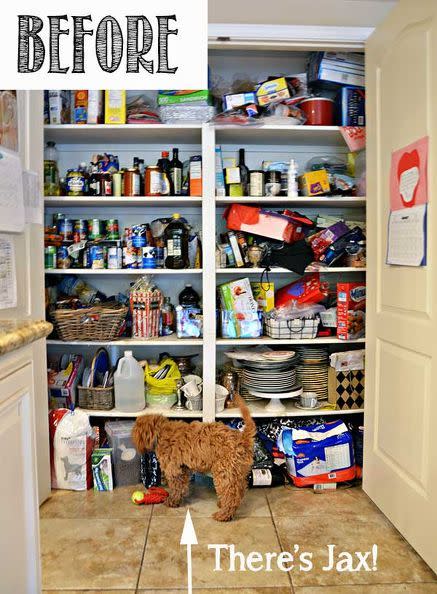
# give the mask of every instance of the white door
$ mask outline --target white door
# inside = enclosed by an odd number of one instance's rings
[[[432,197],[436,190],[437,86],[437,2],[433,0],[401,0],[399,4],[369,39],[367,47],[367,111],[368,281],[368,331],[366,392],[364,489],[391,521],[431,567],[437,572],[437,474],[436,435],[433,429],[437,421],[437,392],[433,383],[437,373],[437,291],[436,256],[437,214]],[[392,152],[425,136],[429,136],[429,190],[427,267],[390,266],[386,265],[387,231],[390,200],[389,177]]]
[[[0,593],[5,594],[38,594],[40,590],[39,532],[36,474],[33,405],[33,378],[31,365],[29,364],[0,380],[0,558]]]

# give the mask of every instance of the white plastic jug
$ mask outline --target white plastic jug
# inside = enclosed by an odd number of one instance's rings
[[[124,356],[120,359],[114,375],[115,408],[123,412],[134,412],[139,411],[145,408],[145,393],[144,372],[141,366],[133,356],[132,351],[125,351]]]

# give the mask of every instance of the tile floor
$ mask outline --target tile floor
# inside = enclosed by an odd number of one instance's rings
[[[193,586],[196,594],[264,594],[285,593],[306,594],[437,594],[437,577],[420,558],[358,487],[326,494],[315,495],[310,491],[286,487],[249,491],[233,523],[217,523],[209,517],[216,508],[214,491],[196,486],[187,502],[190,508],[199,544],[193,547]],[[41,538],[44,593],[49,594],[69,593],[168,594],[186,591],[186,552],[179,544],[186,508],[169,509],[164,506],[134,506],[130,501],[130,495],[135,487],[117,489],[112,493],[56,491],[41,508]],[[274,564],[271,571],[245,572],[214,571],[214,552],[207,548],[208,543],[235,544],[236,550],[247,553],[251,551],[268,552],[293,551],[295,546],[314,553],[314,568],[307,572],[296,570],[284,573]],[[339,551],[368,551],[374,543],[378,544],[378,571],[340,572],[321,570],[327,560],[327,543],[337,544]],[[223,554],[223,568],[228,568],[229,554]]]

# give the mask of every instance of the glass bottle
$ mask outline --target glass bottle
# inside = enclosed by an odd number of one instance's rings
[[[60,191],[59,173],[58,164],[58,153],[55,142],[51,141],[48,141],[44,150],[44,196],[60,196]]]
[[[171,178],[173,183],[174,195],[181,195],[182,193],[183,166],[182,162],[179,159],[179,149],[175,148],[173,150],[173,156],[172,160],[170,164],[170,170]]]
[[[239,162],[238,166],[240,170],[240,182],[242,186],[243,196],[248,196],[249,176],[249,170],[245,163],[245,149],[239,149]]]
[[[161,176],[161,183],[162,187],[161,191],[161,195],[171,196],[174,195],[174,188],[171,173],[171,166],[169,158],[169,151],[162,151],[161,156],[157,163],[160,170]]]
[[[165,267],[169,269],[181,269],[189,267],[188,248],[188,230],[184,222],[180,221],[180,213],[174,213],[171,221],[167,226],[164,233],[167,256],[165,260]]]

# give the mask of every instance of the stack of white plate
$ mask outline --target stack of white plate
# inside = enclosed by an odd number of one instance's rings
[[[250,393],[269,393],[286,394],[294,391],[298,388],[297,381],[297,376],[295,367],[297,360],[295,353],[291,351],[274,351],[267,353],[263,353],[263,360],[259,361],[242,361],[243,370],[243,385]]]
[[[298,346],[296,349],[299,355],[299,362],[297,366],[297,381],[301,384],[304,391],[312,392],[316,392],[319,399],[326,399],[328,396],[328,372],[329,366],[328,349],[325,347]]]

